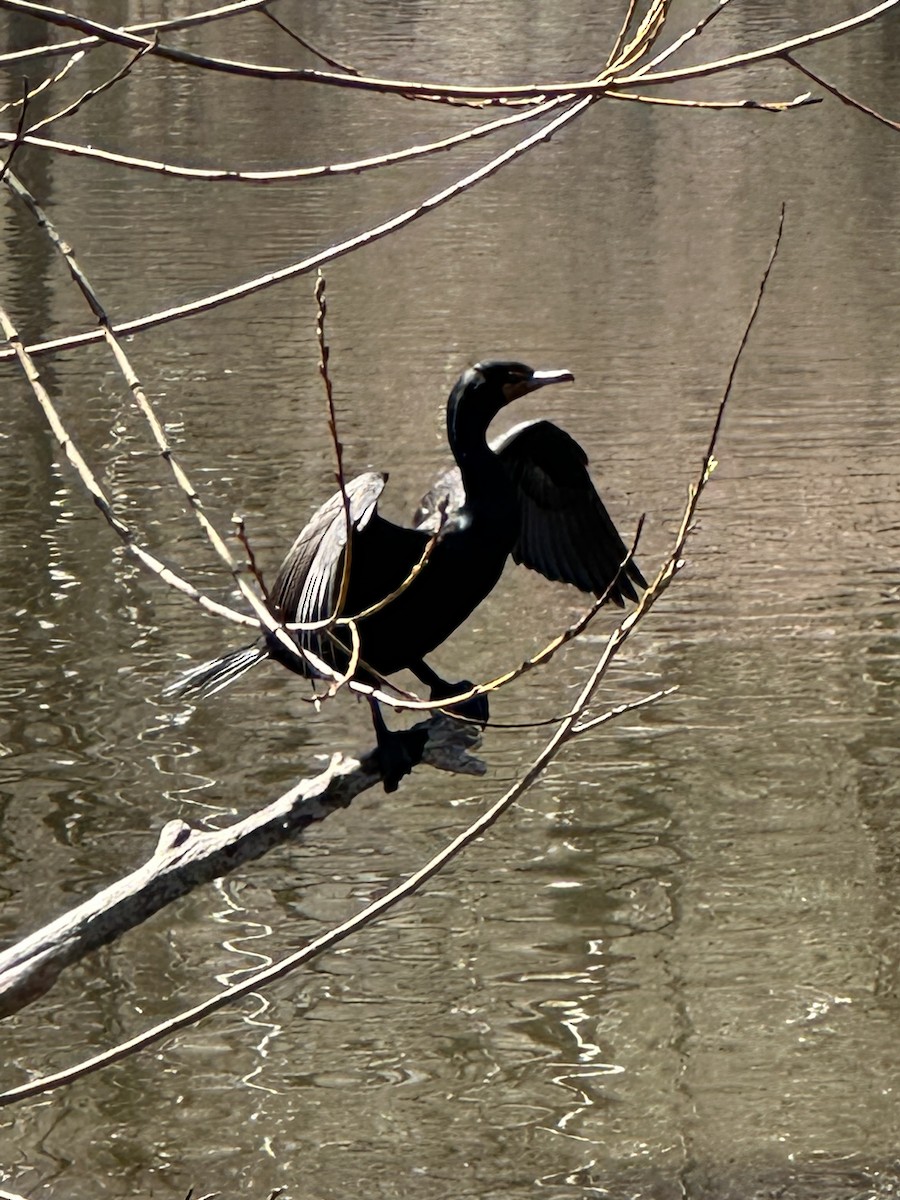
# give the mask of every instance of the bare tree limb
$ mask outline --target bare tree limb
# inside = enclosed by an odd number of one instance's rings
[[[315,778],[304,779],[272,803],[224,829],[212,832],[198,830],[177,819],[164,825],[154,854],[136,870],[0,954],[0,1018],[17,1011],[49,991],[64,969],[143,922],[176,899],[259,858],[275,846],[297,838],[309,825],[326,819],[334,811],[348,807],[355,798],[383,780],[375,748],[358,758],[334,755],[327,769]],[[474,775],[484,774],[484,764],[468,752],[481,740],[476,732],[463,730],[449,718],[438,716],[418,724],[429,736],[422,762],[442,770]]]
[[[872,22],[897,6],[900,0],[882,0],[882,2],[851,18],[769,46],[731,56],[727,58],[669,71],[655,72],[640,70],[633,75],[617,78],[616,82],[619,87],[627,87],[639,82],[643,85],[656,85],[706,77],[763,61],[783,57],[786,53],[829,40]]]
[[[235,168],[198,168],[126,155],[91,146],[63,142],[26,134],[23,139],[27,144],[66,155],[85,157],[118,165],[129,169],[213,183],[262,184],[346,174],[357,174],[438,153],[460,144],[488,136],[500,129],[520,123],[533,121],[560,104],[559,100],[488,121],[455,134],[395,151],[349,161],[318,164],[306,167],[246,171]],[[13,140],[13,134],[0,130],[0,142]]]
[[[656,67],[680,50],[689,42],[702,33],[708,26],[724,9],[729,4],[731,0],[717,0],[714,8],[694,26],[679,37],[665,49],[643,66],[637,73],[640,76]]]
[[[234,2],[192,14],[164,20],[144,22],[122,27],[124,32],[136,34],[178,30],[204,24],[263,9],[272,0],[236,0]],[[86,37],[74,41],[54,43],[0,54],[0,66],[28,59],[62,54],[74,50],[86,50],[102,44],[104,39],[97,37]]]
[[[268,6],[270,0],[259,9],[263,15],[289,37],[326,64],[346,74],[353,75],[361,74],[357,69],[330,56],[297,33],[283,22],[272,12]]]
[[[41,381],[39,373],[6,311],[0,306],[0,325],[16,356],[51,429],[61,448],[97,507],[122,542],[126,552],[157,577],[195,602],[206,611],[235,623],[258,628],[258,623],[249,617],[200,593],[196,588],[135,541],[133,532],[115,513],[109,501],[67,430]]]
[[[41,129],[46,128],[58,121],[76,114],[84,105],[104,92],[128,76],[134,67],[152,48],[152,43],[148,43],[145,47],[132,54],[126,63],[108,79],[88,90],[75,100],[57,112],[37,121],[34,125],[30,126],[27,132],[29,136]]]
[[[65,261],[72,277],[97,319],[104,337],[140,411],[147,421],[162,457],[169,465],[175,480],[188,502],[209,542],[233,577],[242,595],[255,614],[257,627],[270,633],[289,654],[308,663],[325,678],[333,680],[341,677],[314,653],[298,645],[271,613],[263,598],[248,585],[241,568],[218,531],[206,515],[198,494],[177,460],[136,373],[112,329],[109,318],[95,291],[77,262],[70,248],[61,238],[50,220],[18,178],[9,173],[7,184],[31,211]],[[142,564],[167,582],[183,591],[183,581],[170,572],[165,577],[152,565],[148,556],[137,548],[125,526],[114,516],[110,505],[80,453],[75,448],[45,390],[36,388],[36,371],[33,379],[28,369],[28,357],[18,341],[19,358],[55,435],[64,449],[71,447],[70,461],[112,527]],[[7,320],[3,321],[4,332],[15,345],[15,332]]]
[[[783,112],[796,108],[821,103],[821,97],[814,97],[808,91],[790,100],[776,101],[758,101],[753,99],[733,100],[701,100],[654,96],[643,93],[624,92],[611,88],[606,94],[606,99],[631,101],[662,106],[688,108],[712,111],[747,110],[774,112]]]
[[[598,97],[603,95],[611,81],[624,88],[638,81],[643,85],[654,85],[704,77],[781,56],[788,52],[829,40],[873,21],[900,4],[900,0],[883,0],[878,4],[851,18],[766,47],[695,66],[660,72],[637,73],[633,75],[606,74],[591,81],[518,85],[452,85],[388,79],[240,62],[196,54],[157,43],[151,53],[178,63],[247,77],[292,80],[433,100],[471,99],[491,104],[523,99],[541,101],[554,97]],[[0,0],[0,8],[29,14],[55,24],[67,26],[109,42],[136,49],[149,44],[147,39],[29,0]]]
[[[210,310],[278,284],[288,279],[306,274],[359,248],[381,239],[423,217],[494,174],[538,144],[549,139],[591,104],[591,97],[572,104],[538,130],[452,184],[432,194],[415,206],[305,259],[264,275],[193,301],[112,326],[112,331],[120,337]],[[102,339],[104,331],[93,329],[82,333],[27,346],[28,353],[33,356],[89,344]],[[12,357],[12,351],[0,351],[0,361]]]
[[[6,102],[0,106],[0,113],[19,107],[30,102],[44,91],[61,81],[84,57],[84,51],[76,51],[55,74],[48,76],[27,93],[23,98]],[[9,138],[9,134],[2,134],[5,139]]]

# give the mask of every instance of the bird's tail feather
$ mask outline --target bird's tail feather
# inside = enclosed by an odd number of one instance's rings
[[[164,689],[164,696],[174,696],[191,695],[200,698],[211,696],[229,685],[267,656],[267,650],[256,643],[231,652],[219,658],[192,668]]]

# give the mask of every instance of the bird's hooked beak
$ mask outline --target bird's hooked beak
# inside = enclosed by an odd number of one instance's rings
[[[533,372],[529,378],[523,378],[513,383],[504,384],[503,389],[507,404],[529,393],[551,384],[574,381],[574,376],[569,370],[538,370]]]
[[[533,374],[527,390],[532,391],[549,384],[575,381],[573,373],[567,370],[537,370]]]

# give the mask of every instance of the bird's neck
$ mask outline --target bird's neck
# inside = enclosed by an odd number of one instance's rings
[[[449,404],[447,414],[447,429],[449,446],[460,469],[467,500],[471,501],[485,492],[495,489],[499,466],[496,456],[487,443],[487,428],[492,415],[481,410],[475,410],[461,402]]]

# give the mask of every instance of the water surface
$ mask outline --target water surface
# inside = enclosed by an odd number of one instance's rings
[[[472,193],[327,269],[332,364],[348,469],[391,468],[386,511],[402,517],[447,460],[441,408],[464,365],[498,353],[575,371],[576,384],[522,401],[510,421],[548,414],[582,440],[621,528],[648,517],[640,561],[652,573],[670,543],[785,203],[786,239],[741,371],[685,573],[607,677],[604,702],[676,684],[677,695],[577,743],[500,825],[417,898],[292,979],[127,1063],[0,1117],[6,1187],[30,1197],[245,1195],[408,1197],[885,1197],[897,1186],[898,1109],[897,630],[897,311],[900,221],[897,136],[830,99],[790,113],[695,113],[608,102]],[[160,694],[181,664],[222,652],[235,637],[127,562],[60,457],[16,369],[4,364],[0,424],[0,842],[1,934],[9,942],[142,862],[166,819],[219,826],[276,796],[330,753],[371,744],[366,710],[348,698],[316,717],[287,673],[263,670],[190,716]],[[546,733],[489,731],[485,782],[417,772],[394,797],[372,792],[297,845],[189,898],[66,974],[49,996],[4,1025],[4,1085],[59,1067],[166,1017],[356,911],[442,846],[523,769]],[[169,179],[30,150],[17,161],[116,317],[138,316],[283,266],[408,206],[490,158],[494,143],[474,142],[449,155],[359,176],[253,188]],[[240,510],[268,572],[334,482],[315,360],[313,284],[308,275],[212,313],[135,336],[128,349],[208,507],[224,524]],[[57,129],[56,137],[190,165],[274,168],[370,154],[465,127],[470,114],[375,97],[204,74],[146,59],[127,81]],[[374,3],[314,3],[286,13],[312,41],[373,74],[482,81],[583,76],[599,68],[620,14],[591,4]],[[221,599],[233,590],[169,483],[107,354],[95,347],[42,359],[46,382],[117,505],[148,543]],[[511,569],[494,596],[434,659],[453,676],[486,677],[520,660],[580,611],[578,593]],[[29,339],[91,326],[67,274],[10,196],[3,204],[2,300]],[[896,119],[898,20],[809,51],[809,64]],[[847,16],[847,5],[733,5],[703,36],[695,55],[722,56]],[[545,672],[534,673],[494,701],[496,719],[511,723],[563,711],[595,659],[613,615]],[[251,61],[311,63],[260,16],[171,36],[173,43]],[[704,94],[788,98],[808,86],[782,69],[758,68],[743,79],[709,81]],[[122,60],[103,50],[60,90],[73,99]],[[180,8],[105,2],[83,10],[124,23]],[[40,34],[4,15],[5,45],[27,44]],[[705,10],[674,5],[679,31]]]

